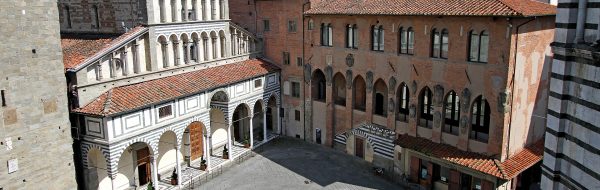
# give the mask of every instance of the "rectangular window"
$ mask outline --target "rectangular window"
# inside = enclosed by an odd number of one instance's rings
[[[259,88],[262,87],[262,79],[258,79],[254,81],[255,88]]]
[[[288,81],[284,81],[283,86],[283,91],[284,95],[290,95],[291,91],[290,93],[290,82]]]
[[[300,121],[300,115],[301,115],[299,110],[295,110],[295,119],[296,121]]]
[[[264,31],[270,31],[270,24],[269,20],[263,20],[263,27]]]
[[[297,57],[297,66],[303,66],[303,61],[302,57]]]
[[[292,82],[292,96],[298,98],[300,97],[300,83],[298,82]]]
[[[169,105],[161,107],[158,109],[159,115],[159,119],[164,119],[162,118],[168,117],[172,115],[172,105]]]
[[[296,22],[297,21],[291,20],[289,21],[288,22],[288,32],[296,32],[297,29]]]
[[[283,52],[283,64],[288,65],[290,64],[290,56],[289,52]]]
[[[427,180],[429,176],[428,171],[428,170],[427,166],[428,162],[421,160],[420,159],[420,164],[419,177],[420,179]]]

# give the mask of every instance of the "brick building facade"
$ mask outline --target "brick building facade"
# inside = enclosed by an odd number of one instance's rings
[[[275,62],[282,68],[282,82],[284,115],[283,124],[284,134],[304,138],[308,141],[323,144],[363,158],[377,166],[382,167],[397,179],[402,175],[409,176],[410,180],[427,188],[439,189],[471,186],[483,189],[507,189],[529,185],[539,180],[521,180],[520,175],[537,172],[527,170],[541,160],[547,98],[547,90],[551,52],[549,46],[553,35],[555,7],[535,1],[503,1],[489,0],[466,4],[462,1],[437,2],[433,1],[355,1],[333,0],[329,1],[245,1],[232,4],[233,21],[255,32],[263,44],[266,58]],[[294,64],[297,56],[303,58],[303,64]],[[302,28],[302,33],[292,32],[294,28]],[[303,26],[297,25],[298,16],[302,19]],[[255,15],[253,20],[245,15]]]

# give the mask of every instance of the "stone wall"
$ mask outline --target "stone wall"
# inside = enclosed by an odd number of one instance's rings
[[[76,1],[72,0],[59,0],[58,6],[60,18],[60,26],[61,32],[75,32],[98,33],[120,33],[125,32],[124,27],[132,28],[142,23],[148,23],[147,9],[146,0],[80,0]],[[100,26],[95,26],[95,18],[94,7],[97,7],[99,15],[98,16]],[[70,15],[71,23],[70,27],[68,23],[68,15]]]
[[[73,152],[70,123],[68,119],[66,82],[65,80],[60,42],[58,9],[56,0],[19,0],[0,2],[0,15],[3,19],[2,27],[0,33],[4,34],[4,42],[0,47],[0,60],[1,65],[0,74],[0,90],[4,91],[5,101],[6,106],[0,104],[0,180],[0,189],[46,189],[50,186],[54,189],[76,189],[75,170],[73,164]]]

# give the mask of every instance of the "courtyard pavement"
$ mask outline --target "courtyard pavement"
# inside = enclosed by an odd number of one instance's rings
[[[221,174],[201,184],[194,183],[194,189],[223,190],[237,189],[244,190],[288,190],[297,189],[302,190],[317,189],[405,189],[404,187],[374,175],[371,166],[363,160],[332,149],[307,143],[300,140],[287,137],[283,137],[274,140],[254,150],[252,157],[228,169]],[[189,186],[183,189],[190,189]]]

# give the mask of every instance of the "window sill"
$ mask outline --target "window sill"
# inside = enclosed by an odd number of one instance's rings
[[[458,136],[458,133],[456,134],[449,132],[443,131],[442,130],[443,134],[453,135],[454,136]]]
[[[430,56],[431,60],[435,61],[444,62],[448,62],[448,59],[446,58],[441,58],[431,57]]]
[[[398,53],[398,56],[406,56],[413,57],[414,55],[415,54],[402,53]]]
[[[482,143],[488,144],[488,142],[489,140],[478,139],[474,139],[470,137],[469,136],[469,140],[471,140]]]
[[[481,62],[467,61],[468,64],[481,65],[485,65],[489,63],[487,62]]]

